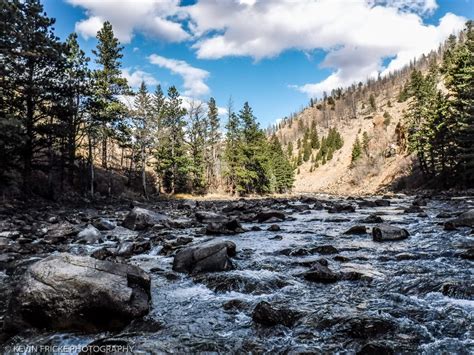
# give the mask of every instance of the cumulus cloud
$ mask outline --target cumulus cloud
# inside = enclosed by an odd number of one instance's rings
[[[206,95],[210,93],[210,90],[205,81],[209,76],[209,72],[199,68],[194,67],[182,60],[167,58],[155,54],[151,54],[149,58],[150,63],[157,65],[160,67],[168,69],[174,74],[180,75],[184,80],[183,87],[185,88],[184,95],[198,97]]]
[[[170,42],[180,42],[187,39],[191,36],[183,29],[182,24],[179,20],[182,16],[178,0],[122,0],[118,1],[98,0],[67,0],[70,4],[84,8],[88,17],[85,19],[76,23],[76,31],[86,38],[94,37],[104,21],[110,21],[114,27],[114,31],[118,39],[124,43],[128,43],[132,40],[133,36],[136,31]]]
[[[122,76],[126,79],[127,79],[128,84],[133,88],[138,88],[141,84],[143,80],[147,86],[154,86],[158,84],[160,82],[154,78],[152,74],[139,70],[132,71],[132,69],[130,68],[126,68],[122,70]]]
[[[436,0],[329,0],[309,1],[305,0],[241,1],[226,1],[202,0],[187,9],[193,23],[192,30],[199,38],[193,45],[199,59],[218,59],[229,56],[249,56],[257,60],[274,57],[289,49],[297,49],[310,52],[315,49],[322,49],[328,53],[321,66],[333,69],[333,73],[321,82],[297,86],[298,90],[313,97],[337,87],[349,85],[357,81],[362,81],[379,73],[400,68],[414,58],[435,48],[450,34],[459,30],[464,26],[465,18],[448,13],[442,18],[437,26],[424,24],[421,16],[431,13],[437,8]],[[382,65],[384,58],[393,58],[386,69]]]
[[[71,4],[85,8],[88,17],[75,25],[76,29],[85,37],[93,37],[105,19],[111,21],[118,36],[123,42],[129,42],[137,31],[162,40],[174,42],[189,40],[199,59],[219,59],[230,56],[247,56],[258,60],[275,57],[287,50],[294,49],[310,53],[316,49],[325,51],[327,55],[321,66],[332,69],[332,73],[321,82],[298,85],[296,89],[310,96],[317,96],[336,87],[345,86],[391,70],[398,69],[414,58],[435,48],[452,33],[459,31],[465,23],[465,18],[449,13],[445,14],[436,25],[425,24],[423,18],[431,15],[438,7],[436,0],[199,0],[192,5],[182,6],[179,0],[125,0],[117,1],[95,0],[66,0]],[[155,63],[182,76],[188,93],[204,95],[210,91],[204,81],[209,76],[208,72],[190,66],[183,62],[156,56]],[[382,65],[386,58],[392,58],[386,67]]]

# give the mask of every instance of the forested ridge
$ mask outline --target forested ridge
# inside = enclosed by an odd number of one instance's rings
[[[464,30],[457,35],[453,34],[436,50],[414,59],[402,69],[344,88],[337,88],[319,98],[312,98],[308,106],[282,119],[267,131],[278,136],[296,171],[296,182],[306,181],[306,185],[299,184],[298,190],[318,184],[318,178],[323,177],[330,182],[321,185],[324,191],[331,182],[334,186],[346,184],[345,190],[365,185],[370,178],[381,176],[375,183],[386,182],[384,188],[406,188],[423,187],[439,189],[472,187],[474,172],[473,136],[474,96],[473,65],[474,57],[472,21],[468,21]],[[383,175],[389,167],[392,171],[387,176]],[[376,185],[372,190],[382,187]],[[331,161],[330,167],[324,166]],[[340,193],[336,186],[335,192]]]
[[[136,185],[135,190],[145,197],[162,192],[202,194],[218,190],[240,195],[289,191],[293,183],[293,171],[276,137],[267,137],[260,127],[248,102],[239,112],[235,112],[231,99],[228,104],[226,123],[221,123],[216,102],[212,97],[206,102],[197,101],[185,102],[174,85],[166,90],[159,85],[150,93],[144,82],[135,94],[121,74],[122,46],[114,34],[111,23],[105,22],[98,33],[96,49],[92,51],[94,58],[88,58],[78,43],[76,34],[72,33],[63,44],[54,34],[54,19],[48,18],[38,0],[1,2],[1,60],[0,175],[2,185],[9,187],[14,186],[25,192],[35,192],[51,198],[66,190],[84,193],[110,195],[119,193],[121,188]],[[124,104],[133,94],[132,105]]]

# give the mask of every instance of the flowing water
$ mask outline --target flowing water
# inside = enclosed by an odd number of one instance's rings
[[[403,209],[411,205],[412,197],[392,198],[388,207],[357,208],[355,213],[332,213],[312,208],[297,208],[304,202],[291,200],[270,207],[282,209],[290,218],[280,223],[281,231],[266,231],[269,224],[243,223],[244,227],[261,226],[262,230],[211,238],[233,241],[237,246],[237,254],[233,261],[236,268],[232,271],[193,276],[175,273],[171,270],[173,257],[162,255],[159,243],[146,253],[132,257],[129,261],[149,272],[152,278],[152,308],[145,320],[133,323],[121,332],[88,335],[47,333],[31,333],[13,338],[6,344],[87,344],[100,339],[118,343],[123,342],[133,347],[135,353],[190,352],[343,353],[355,353],[368,344],[376,344],[386,351],[392,349],[395,353],[456,354],[474,353],[474,334],[473,261],[458,257],[459,253],[474,244],[471,228],[445,231],[442,224],[447,219],[438,217],[440,213],[453,213],[472,208],[474,201],[469,199],[432,199],[423,210],[427,213],[424,217],[414,213],[404,213]],[[391,224],[407,229],[411,237],[402,241],[378,243],[372,240],[371,234],[347,235],[342,233],[374,212]],[[280,325],[266,328],[252,321],[252,311],[259,301],[267,301],[276,307],[299,311],[303,315],[291,328]],[[325,257],[331,270],[345,272],[355,271],[361,277],[357,280],[344,280],[329,284],[311,282],[301,278],[301,273],[308,270],[308,263]],[[174,229],[167,232],[169,237],[192,236],[194,244],[210,239],[201,233],[202,225],[188,228]],[[327,245],[335,247],[338,251],[332,254],[304,253],[308,249]],[[69,250],[75,253],[87,253],[91,251],[83,246],[71,245]],[[183,221],[194,216],[192,211],[179,212]],[[344,204],[357,202],[336,199]],[[326,196],[325,201],[337,201]]]

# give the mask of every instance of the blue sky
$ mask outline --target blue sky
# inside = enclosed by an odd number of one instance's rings
[[[96,45],[94,35],[104,19],[110,21],[124,46],[123,67],[130,83],[135,86],[144,78],[152,91],[158,81],[165,89],[173,84],[187,97],[205,100],[210,96],[215,97],[219,106],[225,107],[231,95],[237,111],[246,100],[250,103],[263,128],[306,105],[310,97],[316,97],[333,88],[348,85],[375,75],[399,68],[412,58],[435,47],[450,34],[459,30],[466,19],[474,17],[474,0],[256,0],[207,0],[191,1],[161,0],[43,0],[45,10],[50,17],[56,18],[55,28],[58,36],[64,39],[71,32],[78,31],[81,47],[92,57],[91,51]]]

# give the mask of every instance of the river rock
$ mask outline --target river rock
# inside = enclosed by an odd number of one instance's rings
[[[143,230],[156,224],[161,223],[166,223],[169,221],[168,217],[162,214],[158,213],[142,208],[138,207],[134,207],[132,211],[130,211],[123,221],[122,226],[129,229],[134,230]]]
[[[340,279],[340,275],[334,272],[327,267],[319,263],[315,263],[312,268],[312,269],[302,274],[305,279],[309,281],[323,283],[332,283],[336,282]]]
[[[371,224],[383,223],[384,222],[383,218],[375,214],[370,214],[370,215],[361,221],[361,222]]]
[[[464,259],[470,260],[474,260],[474,247],[471,247],[462,252],[458,254],[458,256]]]
[[[281,229],[281,227],[280,226],[276,224],[274,224],[270,225],[267,229],[269,231],[280,231]]]
[[[116,224],[107,219],[103,218],[98,219],[93,221],[93,226],[97,228],[98,230],[103,231],[111,230],[115,229],[116,225]]]
[[[367,227],[362,225],[358,225],[350,227],[346,232],[345,230],[344,234],[350,235],[365,234],[367,233]]]
[[[377,343],[368,343],[363,346],[356,354],[357,355],[393,355],[394,353],[393,349],[386,345]]]
[[[204,272],[227,271],[233,269],[233,264],[229,258],[236,255],[236,244],[230,241],[212,241],[185,248],[179,251],[176,255],[173,262],[173,271],[193,273]]]
[[[271,210],[267,210],[269,211],[263,211],[257,214],[256,216],[256,220],[260,223],[266,222],[272,219],[272,221],[276,221],[281,220],[279,221],[285,220],[285,215],[283,212],[279,211]]]
[[[209,223],[206,227],[206,234],[210,235],[229,234],[243,233],[245,230],[237,219],[231,219],[224,222],[213,222]]]
[[[335,254],[339,253],[339,250],[333,246],[331,245],[321,245],[323,246],[318,246],[314,248],[311,249],[310,252],[312,254],[316,252],[320,254]]]
[[[102,261],[88,257],[75,256],[67,253],[54,254],[33,264],[27,269],[13,294],[9,304],[5,322],[5,328],[10,331],[22,330],[29,327],[67,331],[78,331],[95,332],[103,330],[113,330],[122,328],[134,319],[143,316],[149,312],[150,292],[150,278],[144,271],[135,266]]]
[[[474,282],[446,282],[441,287],[441,292],[445,295],[454,298],[461,299],[474,300]]]
[[[461,227],[469,227],[474,228],[474,209],[471,209],[461,214],[456,218],[450,221],[451,222],[456,226]]]
[[[77,238],[78,238],[78,242],[82,243],[93,244],[98,242],[102,237],[101,233],[98,229],[91,225],[89,225],[84,229],[78,233]]]
[[[337,204],[335,204],[328,209],[328,213],[351,213],[355,212],[355,207],[351,205]]]
[[[387,319],[361,315],[362,316],[355,317],[348,320],[346,324],[349,327],[348,331],[349,335],[355,338],[369,339],[375,337],[385,334],[395,329],[393,322]]]
[[[377,207],[387,207],[391,205],[390,201],[385,199],[378,199],[374,201]]]
[[[222,222],[226,220],[226,216],[212,212],[204,211],[199,211],[195,213],[195,216],[198,221],[202,223],[217,222]]]
[[[404,210],[404,213],[408,214],[413,213],[422,213],[424,212],[422,208],[417,205],[412,205]]]
[[[373,228],[372,232],[373,240],[377,242],[392,241],[397,241],[407,239],[409,235],[408,230],[389,225],[380,225]]]
[[[282,308],[277,308],[273,306],[269,303],[265,301],[262,301],[257,304],[252,313],[252,318],[254,322],[267,326],[284,325],[291,328],[302,315],[301,313],[290,309]]]
[[[66,241],[69,237],[76,236],[80,231],[80,227],[72,224],[68,222],[63,222],[65,223],[54,224],[48,231],[44,239],[53,244]]]

